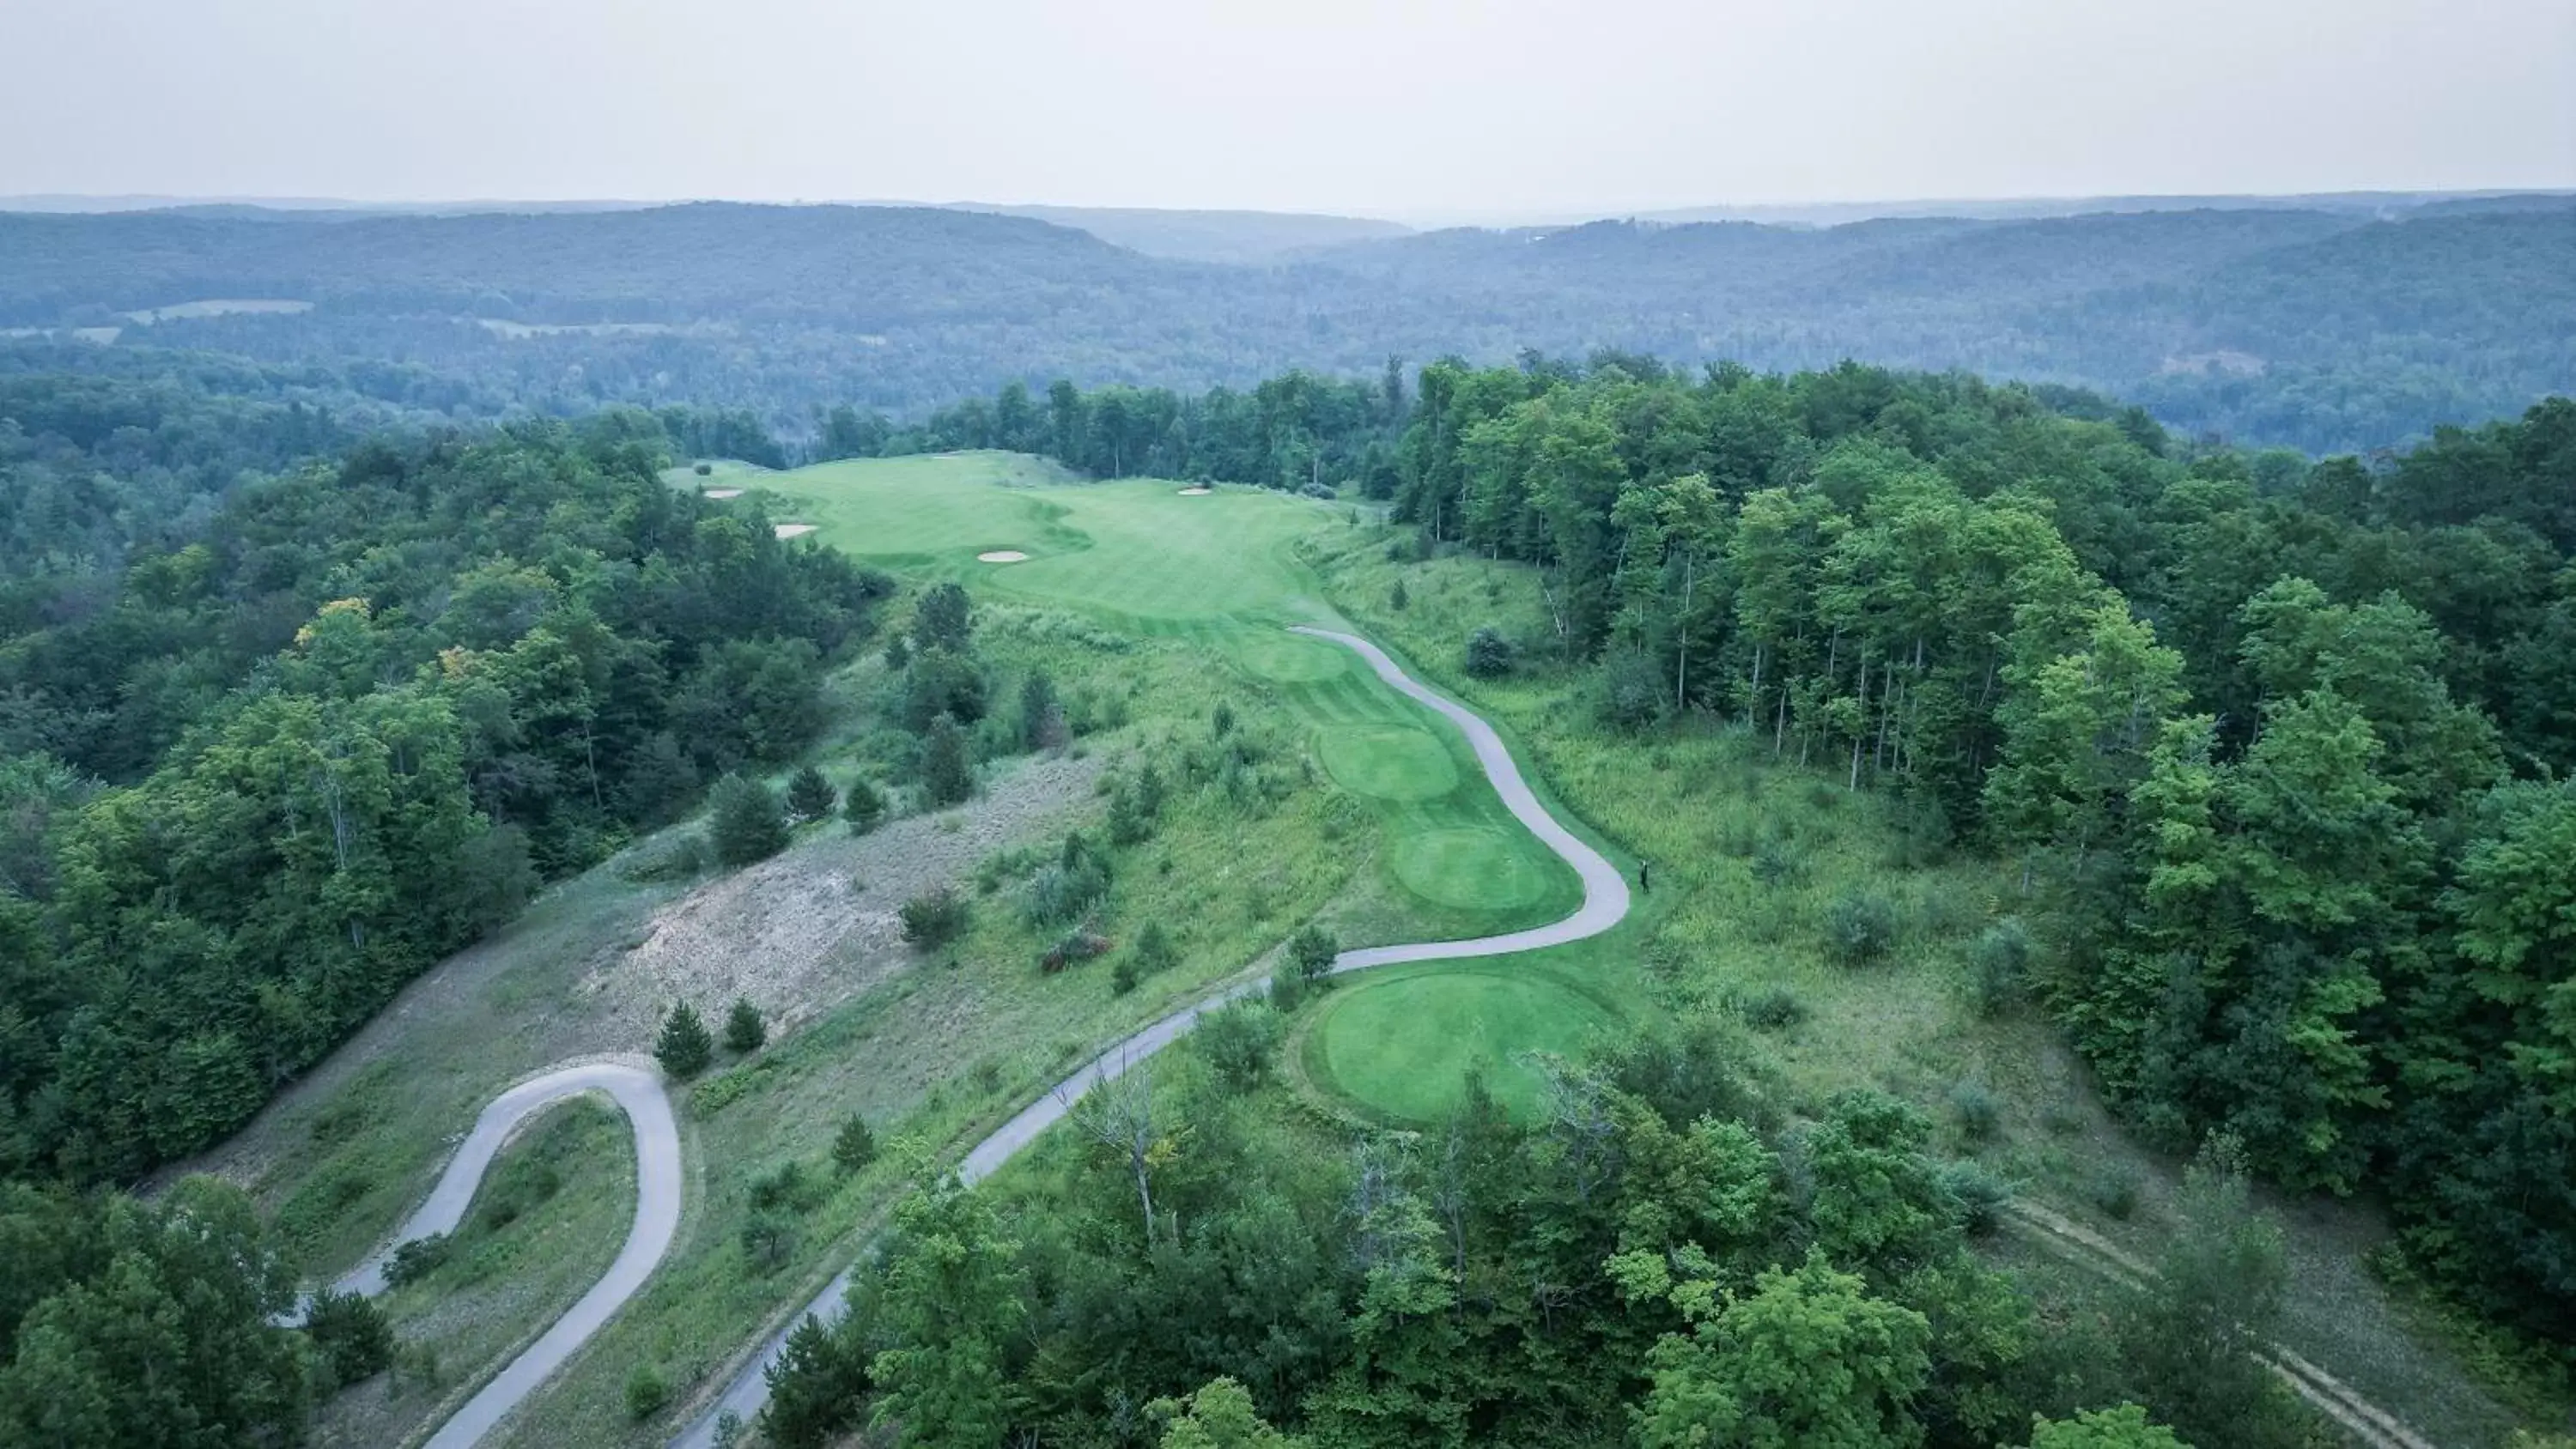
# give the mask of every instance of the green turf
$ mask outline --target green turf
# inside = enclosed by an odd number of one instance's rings
[[[1224,489],[1205,497],[1183,497],[1171,482],[1144,480],[1081,486],[1048,486],[1031,460],[1006,453],[967,453],[829,463],[757,480],[775,522],[814,522],[819,540],[902,572],[955,578],[992,597],[1074,607],[1163,630],[1183,621],[1301,622],[1333,619],[1314,574],[1292,556],[1293,541],[1340,522],[1328,508],[1266,490]],[[1027,561],[1002,566],[978,562],[976,554],[998,550],[1025,552]]]
[[[1289,684],[1312,684],[1334,679],[1354,666],[1353,656],[1343,647],[1324,642],[1282,633],[1275,636],[1246,637],[1236,651],[1239,662],[1250,672],[1263,679]]]
[[[1336,783],[1356,794],[1392,801],[1428,801],[1452,794],[1460,780],[1442,740],[1427,730],[1404,726],[1368,725],[1334,725],[1319,731],[1318,746],[1321,761]]]
[[[1459,909],[1512,910],[1546,899],[1550,881],[1509,833],[1486,829],[1442,829],[1411,832],[1398,841],[1391,854],[1395,876],[1406,888],[1427,901]]]
[[[1616,1019],[1605,1005],[1562,979],[1518,964],[1495,962],[1364,976],[1341,987],[1328,999],[1304,1038],[1303,1057],[1309,1075],[1389,1119],[1416,1124],[1435,1121],[1451,1107],[1471,1071],[1480,1072],[1497,1100],[1521,1121],[1536,1118],[1545,1081],[1533,1053],[1576,1056],[1590,1035]]]

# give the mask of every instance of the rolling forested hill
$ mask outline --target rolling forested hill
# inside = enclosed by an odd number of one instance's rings
[[[903,415],[1014,379],[1191,386],[1245,383],[1288,367],[1372,373],[1388,355],[1502,360],[1525,348],[1577,356],[1602,348],[1783,370],[1849,358],[1910,368],[1957,368],[2107,389],[2144,402],[2170,426],[2317,451],[2389,446],[2448,423],[2512,414],[2576,376],[2576,201],[2526,198],[2375,217],[2352,208],[2213,209],[1990,220],[1889,218],[1815,230],[1740,222],[1448,231],[1330,243],[1342,231],[1308,228],[1316,247],[1202,245],[1163,227],[1128,247],[1040,219],[942,208],[697,205],[625,211],[438,216],[265,213],[0,216],[0,329],[236,354],[264,362],[423,368],[550,412],[668,401],[758,408],[790,435],[810,428],[815,410],[845,403]]]

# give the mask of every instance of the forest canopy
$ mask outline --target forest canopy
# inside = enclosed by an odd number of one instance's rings
[[[607,415],[586,424],[358,445],[343,460],[239,487],[192,542],[138,549],[103,587],[53,596],[40,621],[0,643],[0,1095],[0,1156],[12,1171],[118,1181],[216,1142],[372,1013],[415,973],[509,917],[537,881],[580,869],[693,804],[702,785],[741,764],[789,758],[821,724],[820,664],[871,630],[870,608],[892,585],[826,550],[780,542],[757,511],[727,513],[662,483],[663,427],[652,417]]]

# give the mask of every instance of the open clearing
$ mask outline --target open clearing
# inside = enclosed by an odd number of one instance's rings
[[[278,299],[207,299],[118,313],[133,322],[147,325],[161,322],[200,319],[229,315],[295,315],[311,311],[315,304],[306,300]]]
[[[681,489],[706,488],[710,497],[740,497],[747,488],[775,475],[775,470],[742,460],[725,458],[704,458],[678,464],[665,469],[661,476],[667,484]],[[719,493],[713,490],[720,487],[725,491]]]

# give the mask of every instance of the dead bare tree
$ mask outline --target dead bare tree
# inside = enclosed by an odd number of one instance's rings
[[[1056,1097],[1066,1108],[1067,1119],[1087,1137],[1122,1158],[1133,1178],[1138,1195],[1146,1240],[1150,1243],[1155,1235],[1156,1213],[1151,1186],[1151,1171],[1168,1157],[1172,1145],[1159,1127],[1155,1106],[1150,1059],[1122,1063],[1116,1074],[1104,1074],[1077,1098],[1069,1096],[1066,1087],[1058,1087]]]

